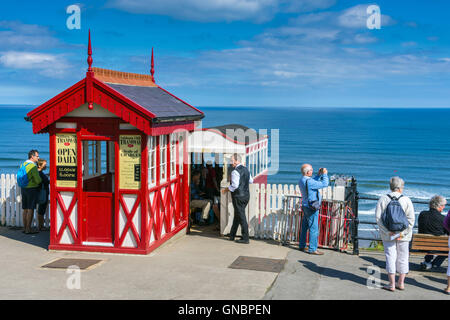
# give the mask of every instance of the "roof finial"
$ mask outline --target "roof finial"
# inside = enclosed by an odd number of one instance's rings
[[[155,70],[154,69],[154,59],[153,46],[152,48],[151,64],[151,73],[152,81],[155,82],[154,75]]]
[[[92,72],[92,61],[93,63],[92,54],[91,39],[90,32],[90,28],[89,30],[89,34],[88,51],[88,60],[87,58],[88,66],[88,72]]]
[[[92,61],[93,63],[92,54],[92,48],[91,43],[90,28],[89,30],[88,53],[87,64],[88,62],[88,69],[86,75],[86,99],[88,103],[88,107],[91,111],[93,108],[93,88],[92,81],[94,74],[94,73],[92,69]]]

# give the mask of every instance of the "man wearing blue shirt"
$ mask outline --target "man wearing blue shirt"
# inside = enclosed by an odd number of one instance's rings
[[[323,255],[323,252],[318,251],[318,238],[319,234],[318,225],[318,219],[319,211],[311,207],[310,202],[318,200],[320,204],[322,200],[318,189],[327,188],[329,183],[328,172],[326,168],[321,168],[316,176],[312,179],[313,169],[310,164],[304,164],[301,168],[302,177],[299,182],[299,186],[302,194],[302,205],[303,215],[300,238],[299,245],[300,250],[316,255]],[[309,251],[306,250],[306,236],[309,229]]]

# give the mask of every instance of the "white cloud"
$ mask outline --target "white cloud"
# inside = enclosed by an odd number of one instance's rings
[[[107,4],[108,6],[132,13],[165,15],[180,19],[198,21],[202,22],[231,21],[241,21],[248,20],[256,22],[263,22],[272,19],[274,15],[280,12],[306,12],[315,10],[328,8],[334,4],[336,0],[210,0],[206,1],[202,0],[171,0],[159,1],[137,0],[110,0]]]
[[[0,64],[7,68],[31,70],[37,70],[41,74],[50,77],[58,78],[64,75],[70,67],[62,56],[43,53],[33,52],[8,51],[0,53]]]
[[[346,9],[340,14],[337,19],[339,26],[347,28],[367,28],[367,19],[371,16],[367,14],[367,8],[369,7],[368,3],[367,5],[362,4]],[[382,7],[381,10],[381,26],[388,26],[393,24],[396,22],[389,16],[382,14]]]
[[[326,12],[303,14],[280,27],[268,29],[252,39],[238,42],[238,48],[234,49],[204,51],[194,58],[171,58],[166,68],[171,78],[190,79],[192,86],[241,86],[256,85],[276,87],[290,87],[294,88],[318,86],[325,87],[357,86],[370,83],[372,81],[395,84],[401,79],[426,75],[428,79],[439,73],[450,72],[450,66],[447,59],[439,59],[420,52],[415,54],[413,50],[406,56],[402,50],[387,53],[368,45],[380,41],[375,35],[380,34],[367,29],[364,22],[362,30],[348,24],[347,27],[340,26],[338,18],[349,12],[348,9],[337,12]]]
[[[4,21],[0,21],[0,28],[5,30],[0,31],[0,49],[7,50],[26,50],[44,48],[48,49],[49,48],[54,47],[60,44],[59,40],[51,35],[50,31],[45,27],[37,25],[24,24],[18,21]]]

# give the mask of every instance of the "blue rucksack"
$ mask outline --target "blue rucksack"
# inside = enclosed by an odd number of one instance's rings
[[[387,195],[391,200],[388,205],[381,217],[383,224],[386,228],[388,230],[392,232],[400,232],[408,228],[409,222],[404,211],[399,202],[399,200],[403,195],[398,198]]]
[[[28,176],[26,171],[26,167],[32,162],[29,162],[24,165],[23,163],[20,167],[17,174],[17,182],[20,187],[23,188],[27,187],[29,183]]]

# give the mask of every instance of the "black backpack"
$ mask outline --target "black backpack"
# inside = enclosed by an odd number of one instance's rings
[[[388,193],[387,197],[388,196],[391,200],[383,213],[381,218],[384,226],[386,227],[386,229],[392,232],[400,232],[408,228],[409,222],[404,211],[399,202],[399,199],[403,196],[402,194],[399,198],[391,197]]]

